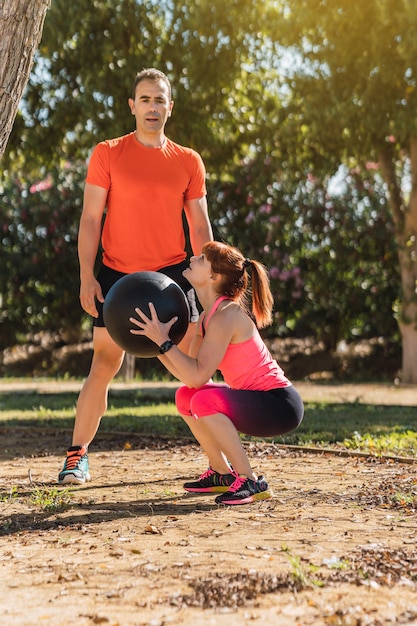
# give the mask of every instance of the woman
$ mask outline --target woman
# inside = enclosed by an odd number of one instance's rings
[[[182,273],[194,288],[203,308],[188,355],[184,354],[169,338],[169,331],[177,317],[166,323],[159,322],[154,306],[150,303],[150,318],[137,308],[138,319],[133,317],[129,320],[139,328],[131,333],[146,336],[160,346],[160,360],[169,371],[184,384],[176,393],[177,409],[208,457],[210,468],[195,481],[183,484],[186,491],[196,493],[217,492],[216,503],[238,505],[271,498],[272,493],[264,477],[255,475],[242,445],[239,433],[262,437],[282,435],[296,428],[302,420],[304,410],[301,398],[278,364],[271,356],[258,331],[271,323],[273,300],[265,267],[255,260],[246,259],[238,249],[219,242],[209,242],[204,245],[202,255],[191,257],[189,267]],[[219,369],[225,382],[213,383],[212,376]],[[249,309],[249,269],[251,276],[251,306]]]

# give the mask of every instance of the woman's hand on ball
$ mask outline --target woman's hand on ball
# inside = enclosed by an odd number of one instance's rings
[[[135,308],[135,311],[139,318],[131,317],[128,320],[139,329],[130,329],[130,333],[138,335],[143,335],[147,337],[152,341],[158,345],[169,339],[169,332],[171,328],[177,320],[177,316],[174,317],[166,323],[161,322],[159,319],[154,305],[151,302],[148,304],[151,317],[149,317],[139,308]]]

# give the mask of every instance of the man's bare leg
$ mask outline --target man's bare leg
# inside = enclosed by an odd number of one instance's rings
[[[61,484],[75,483],[80,484],[90,479],[87,454],[88,448],[98,429],[101,418],[107,409],[108,391],[110,383],[119,370],[123,361],[124,351],[113,341],[106,328],[94,328],[93,335],[93,358],[89,374],[81,390],[78,400],[71,448],[68,451],[64,467],[58,479]]]

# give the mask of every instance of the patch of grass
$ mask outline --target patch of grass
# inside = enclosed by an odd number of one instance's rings
[[[413,456],[417,451],[417,431],[405,430],[399,432],[393,431],[387,434],[383,433],[374,434],[367,432],[362,434],[355,432],[352,438],[343,440],[344,446],[349,449],[359,450],[363,452],[367,452],[374,455],[389,454],[394,453],[399,456]]]
[[[33,490],[29,498],[30,503],[40,508],[44,511],[58,511],[67,508],[71,505],[72,493],[67,489],[63,489],[52,487],[35,487]]]
[[[322,447],[336,447],[369,453],[417,457],[417,407],[364,404],[353,402],[349,403],[306,403],[304,419],[298,429],[282,437],[272,438],[276,443]],[[174,402],[174,391],[158,399],[146,390],[128,390],[110,394],[108,409],[100,427],[101,432],[119,432],[177,437],[190,437],[190,431],[177,412]],[[78,393],[42,393],[28,392],[0,394],[0,427],[29,426],[40,428],[72,429]]]
[[[109,395],[109,405],[100,427],[102,432],[118,432],[150,434],[178,437],[190,436],[189,429],[177,413],[173,400],[157,400],[143,392],[135,390]],[[75,409],[78,393],[46,393],[40,394],[32,393],[16,394],[0,394],[0,426],[30,426],[44,428],[72,429],[74,422]]]
[[[298,429],[280,438],[279,441],[286,444],[319,446],[317,447],[338,446],[352,450],[376,454],[384,454],[408,456],[417,456],[417,407],[409,406],[394,406],[355,403],[306,403],[304,419]]]
[[[299,583],[302,588],[309,588],[317,586],[323,586],[323,583],[316,578],[313,575],[317,568],[310,564],[306,567],[302,564],[302,558],[298,555],[292,554],[288,547],[285,545],[282,546],[282,550],[286,555],[289,561],[291,568],[291,573],[295,581]]]
[[[8,492],[6,493],[0,493],[0,502],[12,502],[12,501],[17,499],[18,497],[18,489],[16,486],[12,486]]]
[[[393,501],[397,503],[402,506],[409,506],[416,507],[417,505],[417,493],[412,493],[398,492],[393,495]]]

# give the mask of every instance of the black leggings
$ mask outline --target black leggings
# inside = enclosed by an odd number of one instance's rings
[[[196,419],[219,413],[226,415],[233,423],[237,430],[241,433],[254,436],[265,437],[279,436],[294,430],[301,423],[304,413],[304,408],[302,400],[296,389],[292,386],[265,391],[240,390],[232,389],[224,384],[208,383],[200,388],[181,387],[177,390],[175,399],[177,409],[181,415],[192,416]]]

